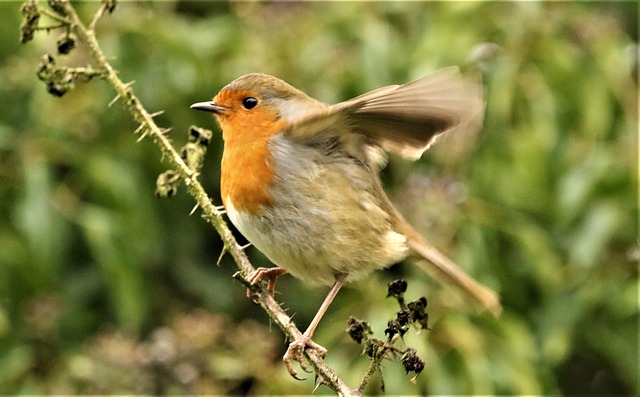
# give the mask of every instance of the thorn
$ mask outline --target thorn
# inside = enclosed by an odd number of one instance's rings
[[[223,246],[223,248],[219,256],[217,262],[216,260],[216,265],[219,266],[220,266],[220,263],[223,257],[227,252],[227,250],[226,246]]]
[[[244,245],[239,247],[240,251],[244,251],[244,250],[252,245],[251,243],[248,243]]]
[[[221,215],[226,214],[226,210],[224,206],[222,205],[218,205],[220,206],[213,205],[213,209],[215,214],[217,215]]]
[[[136,141],[138,143],[142,141],[148,134],[148,130],[145,130]]]
[[[231,277],[243,283],[248,285],[248,283],[240,270],[237,270]]]
[[[126,83],[124,83],[124,87],[126,88],[130,88],[133,84],[135,84],[136,81],[134,80],[131,81]]]
[[[165,111],[163,110],[161,110],[154,113],[150,114],[149,113],[149,117],[153,118],[157,116],[162,115]]]
[[[311,393],[315,393],[318,388],[322,385],[326,383],[316,374],[315,381],[315,385]]]
[[[134,134],[136,134],[140,132],[141,130],[145,128],[145,123],[141,123],[136,129],[135,131],[134,129]]]
[[[122,95],[118,94],[108,103],[108,107],[110,107],[118,101],[121,97],[121,96]]]
[[[165,135],[169,133],[171,130],[172,132],[173,127],[168,127],[170,128],[161,128],[160,130],[163,135]]]
[[[191,211],[188,216],[192,216],[199,207],[199,204],[196,204]]]
[[[246,287],[247,289],[251,289],[252,287],[252,285],[247,281],[245,277],[242,273],[241,271],[236,271],[232,276],[232,278],[238,281]],[[254,293],[253,297],[257,296]]]

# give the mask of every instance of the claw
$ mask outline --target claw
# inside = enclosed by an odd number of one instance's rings
[[[259,267],[251,274],[247,277],[247,281],[252,285],[258,284],[264,277],[268,279],[267,291],[268,289],[269,294],[273,296],[275,292],[275,284],[278,277],[286,273],[286,270],[277,267],[267,268],[263,267]],[[252,297],[253,293],[250,289],[247,289],[247,297],[250,298]]]
[[[309,336],[303,334],[299,339],[291,343],[290,344],[283,358],[286,367],[290,375],[297,380],[303,380],[307,378],[299,378],[296,371],[292,367],[291,361],[296,361],[305,372],[312,373],[313,371],[306,362],[304,358],[304,353],[305,349],[313,349],[320,358],[324,358],[327,353],[326,349],[312,340]]]

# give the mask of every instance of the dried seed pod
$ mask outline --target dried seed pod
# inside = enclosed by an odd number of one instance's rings
[[[69,54],[72,49],[75,48],[76,38],[75,34],[68,32],[60,35],[57,40],[57,49],[58,53],[64,55]]]

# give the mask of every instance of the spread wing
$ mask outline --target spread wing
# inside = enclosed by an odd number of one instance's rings
[[[438,71],[430,75],[403,85],[386,86],[367,93],[348,101],[331,106],[313,116],[294,123],[287,129],[291,138],[313,138],[309,136],[326,130],[338,123],[349,126],[350,130],[366,138],[367,142],[408,158],[417,159],[434,141],[437,136],[458,127],[479,128],[482,120],[483,109],[482,88],[479,79],[463,78],[457,67],[450,67]]]

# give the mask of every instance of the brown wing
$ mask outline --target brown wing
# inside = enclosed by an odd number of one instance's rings
[[[478,79],[463,79],[457,67],[448,67],[425,77],[403,85],[386,87],[368,93],[349,101],[338,104],[329,109],[333,112],[344,114],[349,123],[360,133],[367,136],[376,144],[389,151],[395,152],[405,157],[416,159],[420,157],[438,135],[460,126],[468,128],[478,128],[481,123],[483,110],[482,87]]]

